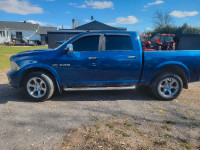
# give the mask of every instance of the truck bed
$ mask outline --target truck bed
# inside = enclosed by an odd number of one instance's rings
[[[200,69],[200,50],[191,51],[193,50],[191,50],[183,51],[178,50],[180,51],[144,51],[143,54],[143,70],[141,79],[141,83],[149,84],[149,83],[156,71],[158,71],[158,70],[166,65],[172,65],[179,66],[185,70],[189,77],[189,82],[194,82],[198,80],[199,79]]]

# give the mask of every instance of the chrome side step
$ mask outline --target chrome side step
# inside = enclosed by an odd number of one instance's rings
[[[79,88],[64,88],[64,91],[81,91],[96,90],[127,90],[134,89],[137,87],[135,86],[131,86],[129,87],[89,87],[81,88],[83,87]]]

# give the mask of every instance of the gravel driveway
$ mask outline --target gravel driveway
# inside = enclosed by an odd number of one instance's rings
[[[190,122],[194,121],[200,123],[200,83],[190,84],[190,90],[184,90],[182,95],[177,100],[165,102],[163,101],[155,101],[153,96],[149,90],[145,89],[121,91],[100,91],[78,92],[69,92],[65,93],[60,96],[55,96],[49,101],[39,103],[31,102],[20,96],[19,90],[10,88],[7,82],[5,75],[0,77],[0,126],[1,124],[0,133],[0,150],[9,149],[51,149],[55,147],[58,142],[62,141],[63,134],[69,129],[84,124],[90,123],[93,118],[108,118],[113,116],[120,116],[124,115],[135,118],[139,120],[150,120],[153,122],[160,122],[164,120],[172,120],[177,122],[177,128],[181,130],[188,130]],[[198,136],[200,127],[199,126],[191,133],[188,131],[191,137]],[[187,116],[187,119],[182,120],[183,116]]]

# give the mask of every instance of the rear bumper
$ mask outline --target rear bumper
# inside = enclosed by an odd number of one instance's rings
[[[9,71],[7,74],[8,80],[10,85],[15,88],[20,88],[19,75],[18,71]]]

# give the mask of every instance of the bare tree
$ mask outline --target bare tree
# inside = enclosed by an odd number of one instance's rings
[[[173,18],[172,17],[168,12],[164,12],[166,13],[160,11],[156,11],[153,19],[154,26],[157,28],[158,27],[164,27],[168,25],[172,25],[174,22]]]

